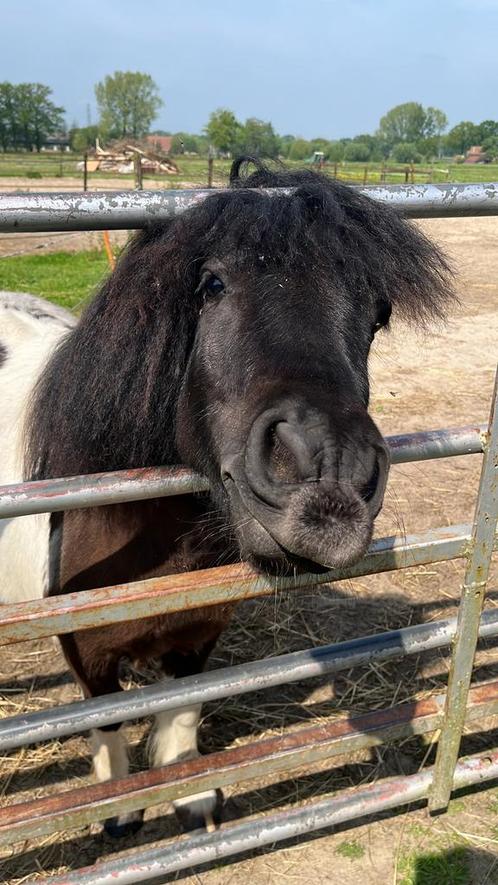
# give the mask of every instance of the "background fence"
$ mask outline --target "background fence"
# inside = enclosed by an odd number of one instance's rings
[[[0,843],[42,835],[191,794],[299,766],[406,735],[441,731],[435,765],[415,775],[383,781],[289,810],[225,826],[213,833],[202,833],[45,881],[53,883],[133,883],[261,846],[428,797],[433,811],[446,807],[452,789],[498,777],[498,751],[457,760],[463,724],[498,712],[498,681],[469,687],[478,636],[498,636],[498,615],[493,611],[481,614],[492,551],[496,549],[498,442],[497,380],[489,426],[411,434],[388,438],[393,463],[481,453],[484,461],[473,524],[447,527],[403,538],[378,538],[360,563],[346,570],[283,579],[262,577],[244,565],[228,566],[2,607],[0,645],[130,619],[252,597],[332,581],[448,559],[467,559],[458,617],[260,661],[120,693],[4,720],[0,725],[0,748],[9,749],[148,714],[334,672],[368,660],[382,660],[453,644],[452,662],[447,694],[296,731],[112,781],[14,805],[0,811]],[[134,228],[175,214],[205,198],[209,191],[102,194],[21,195],[0,197],[0,231],[35,231]],[[0,487],[0,518],[186,493],[207,487],[204,479],[185,469],[158,468]],[[367,189],[371,196],[392,203],[412,217],[498,214],[498,184],[478,185],[433,185]]]

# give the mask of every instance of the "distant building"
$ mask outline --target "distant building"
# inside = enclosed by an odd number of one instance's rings
[[[169,136],[158,135],[148,134],[145,139],[148,145],[154,150],[167,155],[171,152],[173,137]]]
[[[486,152],[481,146],[471,146],[469,150],[466,153],[464,164],[472,164],[485,163],[489,162]]]
[[[70,142],[69,135],[65,133],[58,133],[54,135],[46,137],[41,146],[41,151],[46,152],[70,152]]]

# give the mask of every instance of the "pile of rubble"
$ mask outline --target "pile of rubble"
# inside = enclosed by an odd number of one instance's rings
[[[134,169],[134,160],[136,155],[140,155],[142,171],[155,174],[177,174],[179,170],[173,160],[149,149],[145,150],[135,145],[125,144],[114,145],[104,149],[97,143],[95,149],[88,153],[87,166],[87,172],[102,171],[123,174],[132,173]],[[79,162],[78,168],[83,169],[83,162]]]

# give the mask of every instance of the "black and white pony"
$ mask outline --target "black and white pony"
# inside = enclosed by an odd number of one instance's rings
[[[239,160],[232,168],[231,186],[168,222],[154,224],[137,235],[78,322],[66,311],[30,296],[4,292],[0,299],[0,483],[154,465],[186,464],[209,477],[211,493],[7,520],[0,527],[0,599],[9,602],[82,590],[245,559],[264,570],[317,569],[350,565],[366,552],[389,474],[386,444],[368,413],[369,388],[367,362],[373,336],[397,313],[419,324],[442,315],[451,295],[450,272],[438,249],[398,213],[353,189],[313,172],[272,172],[261,164],[248,176]],[[199,673],[230,616],[230,608],[221,606],[97,628],[59,638],[66,660],[87,698],[119,690],[119,660],[160,659],[164,673],[175,676]],[[196,732],[200,708],[159,714],[152,742],[152,764],[156,766],[197,755]],[[100,780],[127,775],[129,762],[122,730],[115,726],[93,731],[95,773]],[[208,792],[174,803],[186,827],[196,826],[214,811],[218,797]],[[119,834],[140,825],[139,813],[106,821],[108,831]],[[288,190],[277,195],[266,191],[277,186]]]

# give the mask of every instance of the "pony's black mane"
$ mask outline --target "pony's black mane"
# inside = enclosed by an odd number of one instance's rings
[[[199,309],[197,290],[201,265],[208,257],[230,255],[232,260],[247,268],[264,260],[272,267],[284,266],[296,272],[310,260],[353,293],[360,311],[369,300],[388,301],[405,317],[419,322],[442,316],[451,292],[450,271],[438,249],[396,211],[316,172],[272,170],[258,161],[254,173],[245,175],[243,159],[233,164],[229,190],[211,194],[204,202],[165,223],[154,224],[137,234],[75,328],[60,345],[36,388],[28,429],[26,475],[33,478],[175,463],[175,410],[195,334]],[[293,189],[284,195],[267,195],[265,188]]]

